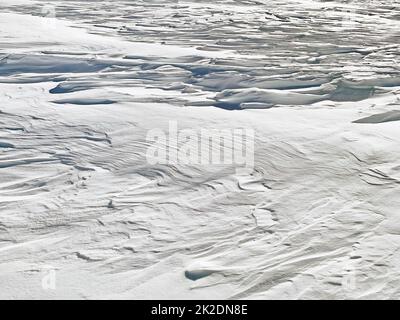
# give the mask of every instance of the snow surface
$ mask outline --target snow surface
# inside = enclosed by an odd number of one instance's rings
[[[0,298],[91,299],[339,299],[400,298],[400,159],[400,78],[399,59],[400,1],[380,1],[224,0],[204,1],[78,1],[0,0]],[[167,129],[171,120],[176,120],[180,128],[202,129],[251,128],[255,130],[255,168],[249,175],[241,174],[234,165],[223,167],[192,165],[151,165],[146,159],[148,129]],[[42,282],[54,270],[56,287],[48,288]]]

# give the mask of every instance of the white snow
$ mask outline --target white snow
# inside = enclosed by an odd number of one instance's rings
[[[89,299],[323,299],[398,298],[400,293],[400,199],[400,159],[400,120],[399,23],[399,2],[351,1],[353,20],[340,20],[346,4],[336,1],[178,1],[44,1],[54,8],[56,17],[43,17],[43,1],[0,1],[0,298]],[[203,130],[247,128],[255,130],[255,169],[247,174],[234,164],[222,166],[171,164],[150,164],[145,157],[150,143],[145,139],[150,129],[168,130],[171,119],[182,129]]]

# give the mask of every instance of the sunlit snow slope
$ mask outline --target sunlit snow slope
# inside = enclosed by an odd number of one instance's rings
[[[157,299],[226,299],[285,299],[400,298],[400,70],[399,63],[400,1],[223,0],[203,1],[78,1],[0,0],[0,298]],[[242,175],[234,165],[218,167],[199,165],[151,165],[146,159],[148,129],[168,129],[170,119],[178,122],[179,128],[208,129],[250,128],[256,131],[254,172]],[[54,271],[55,287],[44,285]]]

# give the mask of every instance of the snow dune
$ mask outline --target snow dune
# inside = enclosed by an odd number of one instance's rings
[[[353,1],[350,5],[337,1],[156,1],[46,1],[56,11],[56,18],[43,17],[43,1],[0,1],[0,220],[0,298],[153,299],[229,298],[246,299],[285,298],[294,299],[399,298],[400,229],[398,192],[400,175],[399,150],[399,96],[400,88],[398,30],[399,1],[390,3]],[[145,157],[150,144],[146,137],[151,128],[167,131],[172,119],[184,130],[251,128],[256,133],[254,171],[243,173],[237,165],[150,164]],[[43,288],[43,278],[55,271],[55,288]],[[352,20],[340,21],[344,11]]]

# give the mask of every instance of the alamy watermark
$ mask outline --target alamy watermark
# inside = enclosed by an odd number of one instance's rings
[[[41,285],[43,290],[48,291],[52,290],[56,290],[57,279],[56,276],[56,269],[50,266],[47,266],[43,272],[43,276],[41,280]]]
[[[147,162],[152,165],[159,164],[180,165],[197,165],[208,166],[233,165],[250,169],[254,167],[254,153],[255,133],[253,129],[247,128],[223,129],[207,129],[201,128],[197,130],[191,129],[179,129],[177,121],[170,121],[167,132],[161,129],[153,129],[148,131],[146,139],[149,144],[146,154]]]
[[[46,19],[42,19],[42,24],[44,28],[49,29],[56,29],[57,27],[56,11],[56,7],[53,5],[47,4],[43,6],[41,10],[41,17],[45,18]]]

